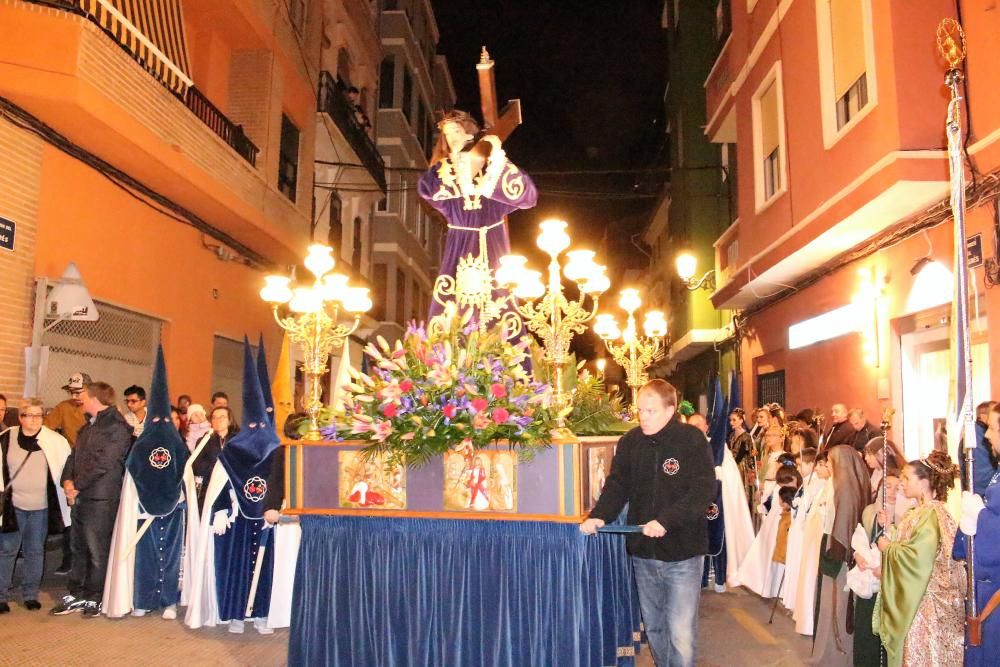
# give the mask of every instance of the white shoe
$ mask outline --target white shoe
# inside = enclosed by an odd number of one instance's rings
[[[176,605],[170,605],[163,610],[162,617],[165,620],[175,620],[177,617],[177,610]]]
[[[137,617],[143,617],[148,614],[148,610],[140,609],[133,609],[130,616]]]
[[[244,620],[238,620],[234,619],[229,621],[229,632],[235,634],[244,634]]]
[[[267,618],[258,618],[254,620],[254,624],[255,628],[259,634],[264,635],[269,635],[274,634],[274,629],[267,627]]]
[[[725,593],[726,591],[726,586],[723,584],[714,584],[714,589],[716,593]]]

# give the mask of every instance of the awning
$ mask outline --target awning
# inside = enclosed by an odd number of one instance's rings
[[[144,67],[172,91],[183,96],[187,88],[194,84],[191,80],[180,0],[75,0],[76,4],[137,58]]]

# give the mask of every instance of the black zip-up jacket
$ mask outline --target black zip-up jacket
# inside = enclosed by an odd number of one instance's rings
[[[655,519],[666,529],[666,535],[661,538],[650,538],[640,534],[630,534],[626,542],[628,552],[633,556],[670,562],[684,560],[707,553],[708,547],[706,511],[715,498],[717,489],[715,470],[709,445],[701,431],[692,426],[680,422],[675,416],[660,432],[647,436],[638,428],[633,429],[620,439],[602,495],[589,516],[610,522],[617,518],[625,504],[629,505],[627,520],[629,524],[643,524]]]
[[[89,422],[79,431],[75,447],[66,462],[61,481],[72,480],[82,499],[91,500],[116,500],[120,498],[126,458],[132,443],[132,431],[116,407],[112,406],[99,412],[93,422]]]

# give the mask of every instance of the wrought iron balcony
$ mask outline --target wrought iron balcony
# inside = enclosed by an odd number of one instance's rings
[[[385,167],[383,159],[373,141],[358,121],[354,109],[346,96],[346,88],[327,71],[321,71],[318,95],[318,110],[330,116],[362,164],[384,193],[386,190]]]
[[[242,125],[236,125],[211,103],[195,86],[187,88],[183,100],[185,104],[201,121],[221,138],[252,166],[256,166],[256,159],[259,149],[244,133]]]

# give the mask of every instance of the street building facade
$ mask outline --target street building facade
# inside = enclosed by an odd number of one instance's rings
[[[206,401],[213,390],[226,390],[238,410],[241,338],[262,331],[275,360],[279,340],[269,312],[257,295],[265,272],[283,271],[298,261],[310,239],[318,84],[324,12],[320,0],[169,1],[154,3],[4,0],[0,5],[0,24],[21,38],[0,43],[0,158],[5,176],[0,181],[0,212],[8,240],[0,254],[4,277],[0,345],[0,392],[16,396],[27,390],[41,395],[49,406],[64,397],[60,388],[78,370],[118,387],[148,384],[158,340],[163,342],[174,389]],[[96,321],[56,321],[48,318],[44,278],[53,285],[72,262],[100,313]]]
[[[937,51],[936,30],[943,16],[961,19],[967,34],[961,122],[968,135],[965,159],[968,183],[967,241],[969,245],[974,403],[990,398],[990,376],[1000,371],[1000,328],[989,324],[1000,304],[996,209],[1000,145],[1000,107],[997,103],[998,63],[990,52],[1000,21],[986,0],[963,1],[959,18],[955,3],[934,0],[904,5],[863,0],[719,0],[715,14],[725,41],[703,84],[706,103],[705,136],[730,158],[734,221],[714,242],[716,283],[711,299],[716,308],[736,311],[743,405],[779,402],[792,414],[807,407],[827,412],[836,401],[862,408],[876,425],[886,407],[896,409],[892,430],[905,444],[908,459],[930,451],[941,432],[949,402],[949,324],[953,285],[953,224],[949,205],[949,173],[945,125],[949,93],[943,83],[946,64]],[[677,29],[685,30],[683,12]]]

